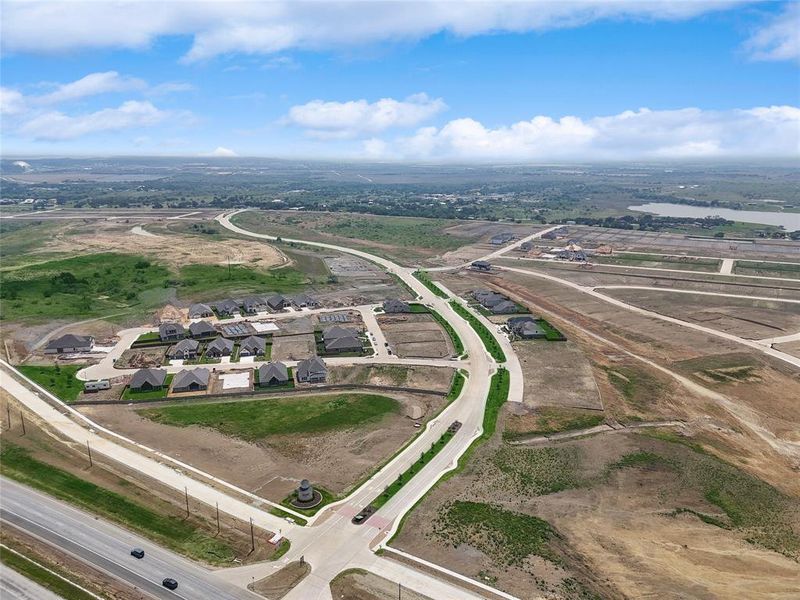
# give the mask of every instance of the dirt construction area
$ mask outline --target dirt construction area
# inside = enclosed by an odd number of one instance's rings
[[[454,369],[443,367],[432,367],[419,365],[411,366],[381,365],[348,365],[330,367],[327,380],[328,384],[372,385],[381,386],[392,386],[405,387],[438,392],[445,395],[449,391],[453,376]]]
[[[359,569],[352,569],[341,573],[331,581],[330,587],[332,596],[335,600],[395,600],[399,597],[405,600],[431,600],[427,597],[405,588],[398,588],[396,583],[370,572]]]
[[[389,413],[380,419],[351,429],[334,429],[319,433],[277,434],[252,442],[224,435],[215,429],[196,426],[178,427],[161,424],[138,415],[134,406],[93,406],[80,408],[86,415],[112,430],[165,453],[272,501],[282,501],[305,477],[335,494],[343,492],[393,453],[419,431],[406,415],[413,404],[422,407],[425,421],[440,410],[445,401],[443,395],[385,393],[400,403],[398,412]],[[245,400],[258,399],[250,395]]]
[[[271,358],[272,361],[300,360],[312,357],[316,355],[316,344],[314,334],[302,334],[298,335],[277,336],[273,338]]]
[[[378,321],[381,328],[394,353],[399,357],[442,358],[452,355],[454,350],[447,334],[437,322],[429,314],[378,315]]]
[[[148,348],[130,348],[125,350],[120,356],[115,363],[115,367],[120,369],[141,368],[159,367],[163,364],[168,346],[157,346]]]

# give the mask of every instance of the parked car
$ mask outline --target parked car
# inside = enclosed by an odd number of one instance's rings
[[[143,550],[139,548],[135,548],[131,550],[130,554],[134,557],[138,559],[142,559],[143,558],[145,554],[144,550]]]
[[[178,586],[178,585],[177,581],[171,578],[166,578],[162,581],[162,585],[167,588],[171,590],[175,590]]]

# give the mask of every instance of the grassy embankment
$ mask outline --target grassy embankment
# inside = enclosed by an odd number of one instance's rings
[[[101,487],[68,472],[33,458],[27,450],[5,440],[0,454],[0,474],[40,490],[61,500],[122,525],[171,549],[191,557],[213,563],[229,563],[235,556],[234,550],[227,544],[198,529],[181,517],[160,514],[117,493]]]
[[[535,424],[533,428],[528,427],[523,430],[514,428],[512,423],[506,422],[507,428],[502,432],[505,440],[512,441],[524,437],[549,435],[557,433],[586,429],[597,426],[605,421],[605,415],[601,412],[576,409],[552,408],[545,407],[537,411]]]
[[[454,311],[467,321],[480,337],[487,351],[497,362],[505,362],[506,357],[498,342],[486,326],[473,314],[465,307],[455,300],[451,300],[450,304]]]
[[[60,597],[64,600],[96,600],[95,596],[91,595],[70,581],[75,578],[73,574],[67,573],[56,564],[46,563],[39,558],[35,559],[20,551],[14,551],[4,546],[0,546],[0,562],[5,565]]]
[[[717,272],[720,267],[721,261],[717,259],[706,258],[684,257],[631,253],[618,254],[609,255],[596,255],[591,260],[596,263],[624,266],[632,266],[662,268],[706,272]]]
[[[307,279],[304,274],[290,267],[262,271],[243,265],[226,266],[190,264],[173,271],[157,262],[142,256],[116,253],[102,253],[84,256],[46,261],[0,272],[0,299],[2,303],[0,319],[7,320],[67,318],[90,318],[111,314],[126,309],[143,309],[162,305],[168,301],[173,289],[179,298],[185,300],[200,299],[209,294],[216,296],[229,292],[243,293],[268,290],[279,292],[289,292],[299,290]]]
[[[399,412],[400,406],[397,401],[385,396],[370,394],[337,394],[333,395],[265,399],[226,403],[206,403],[186,404],[138,410],[140,415],[160,423],[183,427],[195,425],[213,428],[227,435],[250,441],[258,440],[270,435],[300,433],[318,433],[361,425],[379,420],[388,414]]]
[[[742,275],[746,275],[770,277],[778,277],[792,279],[800,279],[800,263],[794,264],[782,264],[752,261],[747,261],[737,260],[734,265],[733,273]]]
[[[76,378],[76,373],[84,366],[78,365],[66,365],[44,366],[22,365],[16,368],[24,375],[40,385],[65,402],[75,401],[83,390],[83,383]]]

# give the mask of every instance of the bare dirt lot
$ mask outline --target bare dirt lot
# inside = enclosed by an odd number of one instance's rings
[[[118,406],[82,407],[84,413],[113,430],[174,457],[270,500],[282,501],[305,477],[335,494],[343,492],[395,451],[418,431],[413,425],[413,421],[405,416],[409,405],[423,406],[426,417],[436,413],[445,402],[442,396],[388,393],[402,404],[400,412],[389,414],[379,421],[354,429],[329,431],[319,434],[273,435],[254,444],[226,436],[215,430],[195,426],[179,427],[163,425],[137,415],[133,408]]]
[[[800,304],[703,295],[663,292],[655,290],[639,290],[607,289],[600,292],[642,308],[750,339],[759,339],[784,335],[800,330]]]
[[[305,334],[301,335],[291,335],[274,337],[272,347],[271,360],[275,361],[294,360],[300,360],[312,357],[316,355],[316,342],[313,334]]]
[[[157,346],[148,348],[132,348],[126,349],[116,361],[115,367],[122,369],[133,368],[140,368],[159,367],[163,364],[168,346]]]
[[[452,355],[453,349],[449,338],[442,328],[430,315],[423,314],[378,315],[378,322],[388,342],[398,356],[405,357],[442,358]]]
[[[337,600],[396,600],[398,596],[398,588],[396,583],[367,571],[359,569],[352,569],[341,573],[331,582],[330,586],[332,597]],[[429,598],[408,589],[402,589],[399,593],[404,600],[430,600]]]
[[[265,243],[240,239],[222,239],[209,242],[201,236],[174,233],[159,225],[148,225],[132,220],[128,221],[94,222],[89,226],[73,223],[57,231],[53,237],[38,250],[42,252],[62,252],[68,254],[100,253],[109,251],[147,255],[155,257],[174,267],[179,267],[188,264],[212,264],[216,265],[241,264],[262,268],[286,264],[288,260],[278,249]]]
[[[311,570],[311,566],[305,562],[294,561],[288,564],[275,573],[252,584],[247,587],[270,600],[279,600],[289,592],[305,578]]]
[[[335,366],[329,368],[327,384],[380,385],[407,387],[435,391],[445,394],[449,391],[453,375],[454,369],[443,367],[382,365],[357,365],[353,366]]]

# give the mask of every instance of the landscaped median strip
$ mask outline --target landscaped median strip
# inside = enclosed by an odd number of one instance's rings
[[[413,272],[413,276],[421,282],[427,288],[433,293],[437,296],[445,299],[449,297],[447,293],[437,286],[430,278],[427,272],[420,270]]]
[[[0,544],[0,562],[62,598],[66,600],[102,600],[102,597],[90,591],[56,571],[36,561],[32,558],[4,544]]]
[[[451,300],[449,304],[457,314],[467,321],[480,337],[487,351],[497,362],[505,362],[506,358],[505,354],[496,339],[486,326],[470,311],[456,300]]]

